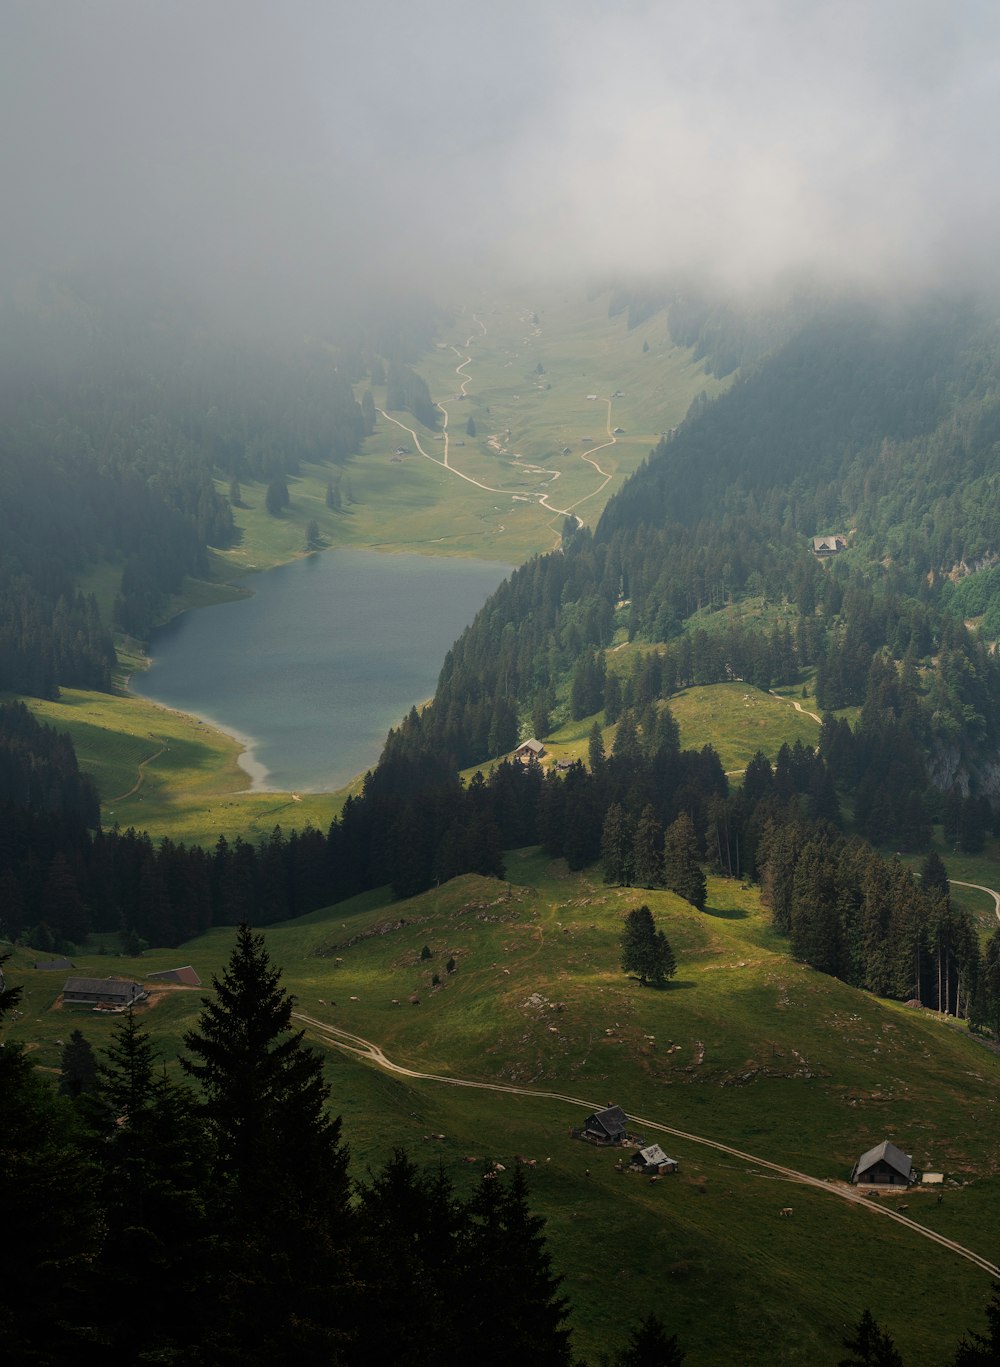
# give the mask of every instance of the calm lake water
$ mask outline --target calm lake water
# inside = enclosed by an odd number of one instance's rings
[[[376,763],[387,732],[414,705],[432,696],[446,651],[512,567],[480,561],[341,549],[324,552],[248,578],[253,597],[184,614],[152,636],[152,667],[132,676],[134,693],[204,719],[239,739],[247,748],[240,761],[257,788],[299,792],[333,790]]]

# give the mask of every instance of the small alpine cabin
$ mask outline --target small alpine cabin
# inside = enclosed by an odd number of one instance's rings
[[[626,1116],[620,1106],[612,1105],[603,1110],[590,1115],[585,1122],[583,1137],[595,1143],[605,1145],[622,1144],[627,1136]]]
[[[897,1146],[886,1140],[862,1155],[855,1164],[851,1177],[852,1183],[861,1185],[906,1186],[914,1181],[911,1157],[902,1152]]]
[[[660,1146],[656,1144],[652,1144],[636,1152],[630,1160],[629,1165],[630,1169],[644,1173],[661,1175],[676,1172],[678,1168],[678,1161],[667,1156]]]

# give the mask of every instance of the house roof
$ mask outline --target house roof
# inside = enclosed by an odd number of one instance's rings
[[[135,981],[112,978],[99,978],[73,977],[67,979],[63,989],[64,993],[98,994],[110,998],[118,998],[129,1000],[144,994],[145,989]]]
[[[517,748],[518,751],[528,750],[535,754],[541,754],[544,750],[544,745],[534,737],[521,743]]]
[[[676,1162],[669,1158],[658,1144],[652,1144],[638,1151],[631,1161],[636,1164],[640,1159],[645,1166],[657,1166]]]
[[[908,1180],[912,1170],[912,1159],[890,1141],[886,1140],[868,1151],[860,1157],[855,1167],[855,1173],[859,1174],[865,1172],[879,1162],[884,1161]]]
[[[36,970],[47,971],[64,971],[74,967],[73,961],[66,957],[61,957],[47,961],[36,961],[33,966]]]
[[[588,1125],[595,1124],[611,1137],[622,1136],[626,1133],[626,1118],[625,1114],[620,1106],[614,1105],[592,1115],[588,1121]]]
[[[160,971],[145,975],[151,980],[175,982],[184,985],[197,987],[202,985],[202,981],[191,965]]]

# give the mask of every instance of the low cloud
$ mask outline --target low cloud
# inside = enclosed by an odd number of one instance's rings
[[[977,3],[803,3],[799,0],[604,4],[566,0],[484,6],[445,0],[391,0],[377,7],[252,0],[96,0],[74,7],[47,0],[15,0],[7,7],[0,68],[5,235],[2,280],[94,261],[166,268],[222,303],[250,314],[331,308],[346,290],[403,282],[428,288],[491,271],[520,277],[694,272],[728,287],[758,288],[797,272],[880,287],[992,277],[1000,182],[995,134],[1000,96],[1000,13]]]

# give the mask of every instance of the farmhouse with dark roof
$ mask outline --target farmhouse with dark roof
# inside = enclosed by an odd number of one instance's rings
[[[146,998],[149,993],[142,985],[134,981],[117,978],[98,978],[72,977],[67,979],[63,991],[63,1000],[67,1003],[87,1004],[121,1008],[129,1007]]]
[[[911,1158],[887,1139],[862,1155],[857,1161],[852,1172],[851,1181],[856,1184],[899,1185],[907,1186],[914,1181]]]
[[[622,1144],[627,1136],[626,1116],[620,1106],[612,1105],[601,1111],[593,1113],[585,1122],[583,1137],[598,1144]]]

